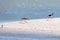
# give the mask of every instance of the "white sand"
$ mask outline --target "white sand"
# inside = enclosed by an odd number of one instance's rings
[[[54,19],[49,19],[47,22],[47,19],[41,19],[31,20],[27,20],[28,23],[24,23],[24,24],[19,22],[22,22],[20,21],[12,22],[0,23],[0,32],[5,32],[18,33],[31,33],[36,34],[34,33],[41,34],[39,33],[44,33],[48,34],[46,33],[56,34],[60,34],[60,18],[52,18]],[[1,27],[2,23],[4,25],[2,29]]]

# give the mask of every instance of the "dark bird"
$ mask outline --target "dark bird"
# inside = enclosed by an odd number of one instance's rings
[[[21,23],[29,23],[27,22],[28,18],[21,18]]]
[[[48,15],[48,18],[52,18],[54,14],[55,13],[52,13]]]
[[[21,18],[21,20],[28,20],[28,18]]]

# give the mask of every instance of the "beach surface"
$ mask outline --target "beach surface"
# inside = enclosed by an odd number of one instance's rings
[[[24,21],[20,21],[10,22],[0,23],[0,33],[9,33],[22,34],[41,34],[39,33],[48,34],[56,34],[54,35],[58,34],[56,35],[60,34],[60,18],[56,18],[50,19],[47,20],[47,18],[45,19],[38,19],[30,20],[26,20],[26,22]],[[3,28],[2,26],[3,24]]]

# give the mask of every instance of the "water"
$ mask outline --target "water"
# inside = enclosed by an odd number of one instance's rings
[[[0,40],[60,40],[60,36],[58,36],[50,34],[51,35],[46,34],[42,35],[43,34],[37,35],[39,34],[33,35],[35,34],[31,35],[33,34],[22,34],[24,35],[14,33],[13,35],[13,33],[11,34],[9,33],[8,35],[8,31],[7,33],[3,33],[1,34],[0,32]]]
[[[47,16],[48,14],[53,12],[54,13],[54,17],[60,17],[60,10],[59,9],[51,10],[45,9],[47,10],[42,10],[38,9],[34,10],[18,10],[14,9],[14,11],[13,9],[9,10],[9,12],[5,11],[7,10],[2,10],[0,13],[0,22],[9,21],[15,21],[19,20],[24,17],[26,17],[30,19],[36,19],[47,18]]]
[[[43,39],[45,38],[41,39],[37,39],[29,38],[25,38],[13,37],[3,37],[5,36],[2,37],[1,35],[0,40],[60,40],[60,39],[55,38],[53,39],[54,38],[48,39],[49,38]]]
[[[8,36],[0,36],[0,40],[60,40],[60,38],[30,38],[26,37],[28,38],[24,37],[20,37]]]

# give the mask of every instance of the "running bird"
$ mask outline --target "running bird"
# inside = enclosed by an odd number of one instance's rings
[[[54,14],[55,13],[52,13],[48,15],[48,19],[51,18],[52,20],[52,18]]]
[[[21,23],[24,22],[22,23],[27,23],[28,18],[21,18]]]

